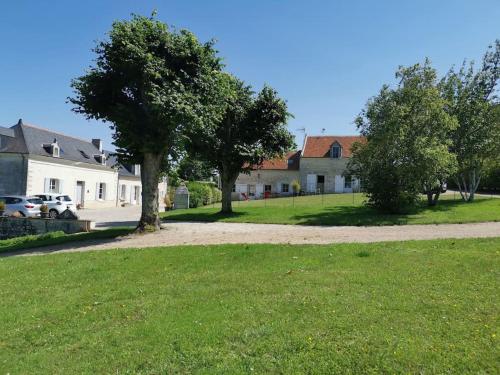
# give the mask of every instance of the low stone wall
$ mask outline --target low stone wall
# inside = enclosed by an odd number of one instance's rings
[[[27,235],[32,235],[48,233],[49,232],[62,231],[69,234],[71,233],[88,232],[93,228],[93,222],[86,220],[45,219],[37,218],[24,218],[0,217],[0,239],[12,238]]]

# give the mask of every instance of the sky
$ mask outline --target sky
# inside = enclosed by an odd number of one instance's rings
[[[217,40],[216,46],[226,65],[226,69],[258,90],[266,83],[274,87],[287,102],[289,110],[295,117],[289,121],[289,128],[297,137],[296,141],[300,148],[303,138],[302,127],[310,135],[328,134],[333,135],[357,134],[354,120],[369,98],[377,94],[383,84],[395,84],[394,74],[399,65],[411,65],[429,58],[441,76],[453,65],[460,65],[464,58],[479,61],[489,44],[500,37],[500,0],[391,1],[387,0],[344,1],[212,0],[166,0],[158,1],[106,0],[65,1],[51,0],[0,0],[0,126],[12,126],[21,118],[28,123],[85,139],[102,138],[107,149],[113,149],[111,132],[105,124],[95,121],[88,121],[81,115],[73,113],[66,97],[72,96],[71,79],[82,75],[93,62],[95,41],[105,39],[113,21],[129,19],[131,12],[148,16],[156,9],[158,19],[170,25],[191,30],[203,42],[213,38]]]

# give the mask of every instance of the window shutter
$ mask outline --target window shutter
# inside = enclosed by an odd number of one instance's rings
[[[58,193],[61,194],[62,194],[64,190],[63,189],[63,180],[58,180]]]
[[[44,193],[48,193],[49,192],[50,184],[50,178],[45,178],[44,181]]]
[[[104,183],[102,184],[103,186],[102,192],[103,190],[102,196],[102,200],[106,200],[106,184]]]
[[[97,183],[96,184],[95,199],[96,201],[99,200],[99,185],[101,184]]]

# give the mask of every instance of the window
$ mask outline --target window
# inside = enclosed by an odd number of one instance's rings
[[[272,186],[270,185],[265,185],[264,187],[264,191],[267,192],[271,192],[272,188]]]
[[[341,147],[337,144],[335,145],[333,145],[331,151],[331,157],[333,158],[337,158],[337,159],[341,157]]]
[[[98,198],[99,200],[103,200],[105,199],[106,189],[106,184],[104,183],[99,183],[98,190]]]
[[[126,185],[124,184],[122,184],[120,188],[120,199],[125,200],[126,198]]]
[[[67,195],[61,195],[63,196],[58,196],[57,195],[56,200],[66,202],[71,202],[71,198]]]
[[[288,193],[289,191],[289,184],[287,184],[283,183],[282,186],[282,192],[284,193]]]
[[[48,187],[48,192],[53,193],[59,193],[60,191],[60,180],[54,178],[50,178],[49,180]]]
[[[344,188],[347,189],[351,189],[352,187],[352,177],[348,175],[346,177],[345,175],[344,184]]]
[[[248,185],[248,192],[249,196],[255,196],[256,190],[256,186],[254,185]]]
[[[232,191],[231,189],[232,192],[236,192],[236,187],[234,184],[232,187]]]

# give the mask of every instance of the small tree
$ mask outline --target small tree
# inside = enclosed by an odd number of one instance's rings
[[[427,60],[423,65],[417,64],[407,68],[401,67],[395,76],[400,80],[398,85],[394,90],[385,85],[377,96],[371,99],[356,121],[357,125],[367,142],[356,144],[353,148],[353,155],[348,166],[348,173],[356,176],[361,179],[369,198],[369,203],[380,209],[398,212],[415,204],[420,193],[426,192],[429,205],[435,205],[438,199],[441,185],[455,168],[454,156],[448,150],[450,144],[446,136],[456,127],[456,121],[444,111],[445,101],[441,98],[436,85],[436,73]]]
[[[301,187],[300,182],[297,180],[293,180],[291,184],[294,195],[296,195],[300,193]]]
[[[193,34],[185,30],[177,31],[169,29],[165,24],[155,19],[134,15],[130,21],[114,22],[107,41],[99,42],[94,50],[97,56],[95,66],[90,68],[86,74],[72,81],[75,94],[70,100],[75,106],[74,111],[83,114],[88,118],[98,119],[109,123],[120,160],[141,164],[142,200],[142,211],[137,230],[159,229],[158,202],[158,183],[161,171],[165,169],[169,157],[174,156],[184,130],[193,124],[211,116],[210,107],[207,103],[213,97],[210,93],[214,73],[222,67],[211,43],[201,44]]]
[[[220,172],[222,188],[222,213],[232,213],[231,194],[232,188],[239,174],[243,172],[249,172],[252,166],[261,164],[264,159],[282,156],[294,146],[293,137],[285,126],[289,116],[285,101],[279,98],[276,91],[267,86],[255,97],[250,87],[232,76],[224,73],[219,76],[220,85],[225,88],[219,92],[224,93],[218,99],[223,109],[222,115],[194,130],[193,134],[189,137],[188,148],[195,157],[204,160]]]
[[[452,68],[440,83],[441,93],[448,103],[446,110],[458,120],[458,128],[449,134],[452,140],[452,151],[456,156],[458,164],[458,172],[455,176],[455,182],[459,189],[463,201],[473,201],[477,189],[480,183],[484,170],[485,163],[492,158],[498,157],[498,146],[500,139],[499,125],[494,106],[497,99],[495,93],[500,77],[500,40],[496,40],[495,47],[490,48],[484,56],[482,65],[479,71],[475,72],[473,62],[467,66],[465,62],[457,73]]]

